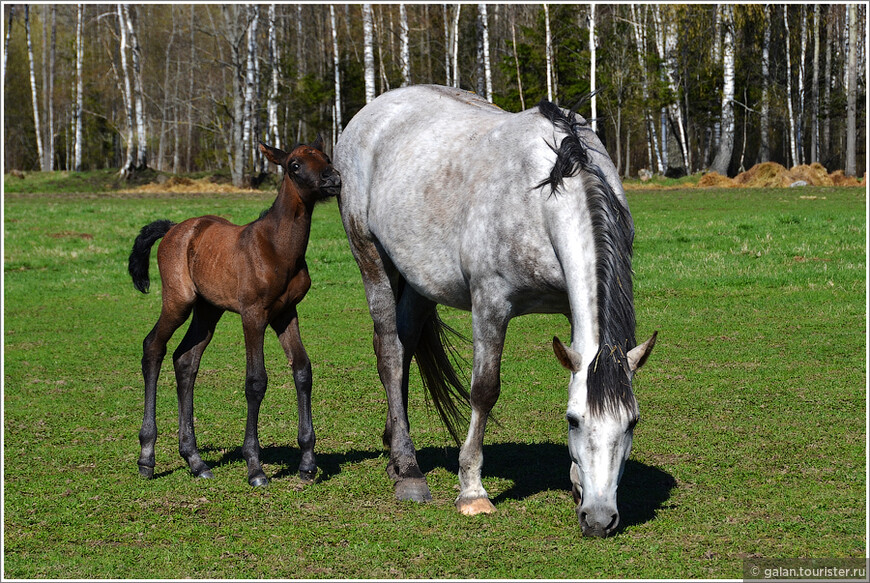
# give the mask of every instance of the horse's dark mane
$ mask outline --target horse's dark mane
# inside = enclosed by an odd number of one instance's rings
[[[551,195],[556,194],[566,178],[578,175],[582,176],[592,221],[597,259],[598,295],[599,347],[597,356],[588,369],[588,388],[587,404],[592,415],[621,409],[636,415],[637,405],[631,390],[628,374],[627,352],[635,346],[635,317],[633,303],[631,258],[634,234],[633,222],[629,211],[607,182],[601,169],[591,161],[587,153],[589,148],[580,137],[579,129],[584,125],[577,121],[574,111],[566,113],[553,103],[542,99],[538,105],[539,111],[557,127],[567,133],[558,148],[551,147],[557,154],[556,162],[548,178],[536,186],[551,186]]]

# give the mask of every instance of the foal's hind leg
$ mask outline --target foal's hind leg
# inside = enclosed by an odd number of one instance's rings
[[[173,360],[177,385],[179,429],[179,453],[187,462],[193,475],[197,477],[208,478],[214,477],[209,468],[201,458],[197,446],[193,421],[193,402],[194,386],[202,355],[212,338],[216,325],[223,313],[222,309],[216,307],[200,299],[194,308],[192,321],[188,330],[173,356]]]
[[[316,439],[313,425],[311,408],[312,374],[310,360],[302,343],[299,327],[297,312],[295,308],[271,324],[277,334],[293,371],[294,379],[297,395],[298,421],[298,433],[297,440],[301,453],[301,459],[299,469],[299,477],[306,481],[313,481],[317,471],[314,449]]]
[[[166,351],[166,345],[176,329],[182,325],[189,315],[192,305],[167,302],[164,294],[163,308],[157,322],[143,342],[142,370],[144,381],[144,411],[143,422],[139,433],[140,453],[138,464],[140,474],[148,479],[153,477],[155,465],[155,446],[157,437],[156,414],[156,394],[158,378]]]

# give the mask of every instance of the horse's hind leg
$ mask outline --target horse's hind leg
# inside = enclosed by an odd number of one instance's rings
[[[197,446],[193,421],[193,402],[194,386],[202,355],[212,338],[216,325],[223,313],[222,309],[213,306],[201,299],[195,306],[190,327],[173,355],[173,361],[177,385],[179,430],[179,453],[188,464],[193,475],[197,477],[208,478],[214,477],[209,468],[201,458]]]
[[[139,433],[140,449],[140,455],[138,461],[139,473],[146,478],[153,478],[155,463],[155,446],[157,437],[156,414],[156,395],[158,378],[166,351],[166,345],[177,328],[181,326],[190,314],[190,306],[179,309],[172,309],[171,304],[166,301],[164,296],[163,308],[157,322],[143,342],[142,370],[144,381],[144,411],[143,422]]]
[[[298,421],[298,431],[297,440],[301,453],[301,459],[299,469],[299,477],[306,481],[312,481],[316,474],[317,468],[314,450],[316,440],[311,411],[312,375],[310,360],[302,343],[299,327],[297,310],[293,308],[290,312],[272,324],[292,368],[297,395]]]

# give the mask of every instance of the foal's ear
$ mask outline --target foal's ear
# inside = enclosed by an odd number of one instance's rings
[[[324,150],[324,143],[323,138],[321,134],[318,134],[316,139],[315,140],[310,146],[315,149],[321,152],[325,151]]]
[[[580,354],[563,344],[559,338],[554,336],[553,341],[553,346],[555,354],[562,366],[574,374],[579,371],[581,367],[581,358]]]
[[[259,149],[266,157],[269,161],[278,166],[283,166],[287,163],[288,154],[281,150],[267,145],[260,141],[259,145]]]

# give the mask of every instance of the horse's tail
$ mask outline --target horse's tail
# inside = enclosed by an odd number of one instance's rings
[[[176,223],[169,220],[158,220],[143,227],[134,242],[128,263],[128,270],[132,278],[134,286],[142,293],[147,293],[150,285],[149,272],[150,252],[154,243],[165,235]]]
[[[414,355],[420,372],[428,402],[430,398],[450,434],[457,444],[461,442],[456,426],[458,422],[467,420],[463,410],[470,406],[470,396],[452,363],[448,351],[456,359],[460,358],[450,341],[450,335],[463,339],[465,338],[451,327],[443,323],[437,314],[437,310],[433,310],[431,316],[424,322],[419,342]]]

